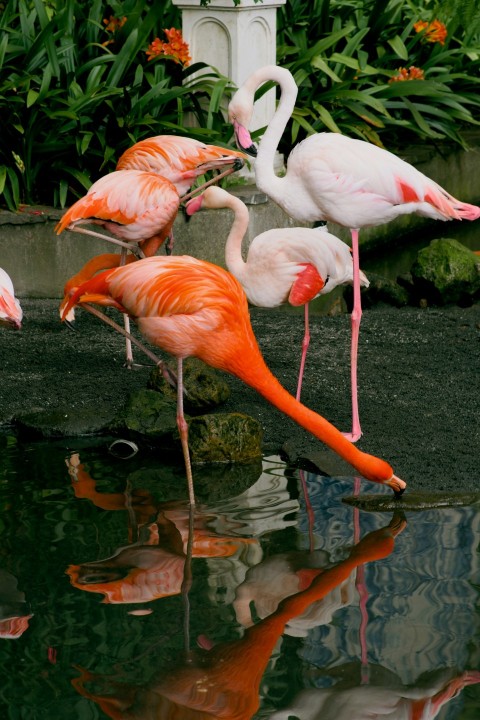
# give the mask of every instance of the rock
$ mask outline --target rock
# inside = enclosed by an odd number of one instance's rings
[[[410,297],[407,289],[395,281],[378,274],[369,272],[368,277],[370,284],[368,288],[362,288],[361,294],[363,307],[368,308],[382,303],[396,307],[402,307],[408,305]],[[353,288],[349,286],[345,289],[348,299],[349,307],[353,306]]]
[[[80,437],[108,432],[108,428],[113,418],[112,411],[107,407],[100,410],[97,403],[89,407],[73,410],[70,406],[53,410],[43,409],[35,409],[15,416],[15,424],[22,435],[34,438]]]
[[[216,413],[192,418],[189,422],[189,445],[192,463],[219,462],[245,462],[262,456],[262,440],[263,432],[260,423],[251,417],[241,413]]]
[[[420,250],[411,270],[416,296],[419,302],[423,299],[429,304],[443,305],[448,304],[457,304],[468,306],[480,293],[480,258],[463,245],[454,239],[441,238],[432,241],[427,247]]]
[[[176,401],[165,397],[154,390],[142,389],[131,394],[128,398],[125,406],[116,419],[113,429],[117,431],[124,429],[149,439],[156,438],[172,437],[177,432],[176,409]]]
[[[217,407],[227,401],[230,395],[229,387],[221,374],[196,358],[187,358],[183,365],[183,376],[185,393],[184,398],[184,410],[192,415],[201,414]],[[176,390],[165,379],[159,369],[155,368],[151,373],[147,387],[161,393],[166,397],[176,402]],[[173,365],[171,370],[175,372]]]

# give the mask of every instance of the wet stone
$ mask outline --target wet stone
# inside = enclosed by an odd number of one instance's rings
[[[135,434],[139,434],[148,438],[160,438],[175,433],[177,428],[176,413],[176,402],[151,389],[141,389],[131,394],[128,398],[125,406],[116,419],[114,428],[117,432],[125,429]]]
[[[466,506],[470,506],[480,502],[480,492],[452,493],[430,493],[408,492],[408,487],[404,494],[400,497],[396,498],[392,491],[385,495],[376,495],[364,494],[357,496],[349,496],[342,499],[343,502],[363,510],[372,512],[401,510],[404,511],[417,511]]]
[[[191,415],[202,414],[217,407],[227,401],[230,395],[229,386],[221,374],[196,358],[187,358],[183,364],[184,400],[184,411]],[[148,388],[156,391],[176,402],[177,392],[175,388],[167,382],[159,369],[155,368],[151,373],[148,383]],[[168,365],[174,374],[176,371],[176,365]]]
[[[189,445],[192,463],[221,462],[245,462],[262,456],[262,440],[263,432],[260,423],[251,417],[240,413],[216,413],[192,418],[189,422]]]
[[[107,408],[100,408],[96,404],[89,407],[74,410],[70,407],[60,408],[53,410],[39,409],[20,414],[15,417],[15,423],[21,435],[33,438],[78,437],[99,434],[106,432],[113,419],[112,409]]]

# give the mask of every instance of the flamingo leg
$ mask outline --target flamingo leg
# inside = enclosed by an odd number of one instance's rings
[[[137,243],[129,243],[95,231],[80,227],[76,224],[71,224],[67,229],[72,232],[76,232],[89,235],[93,237],[108,241],[128,250],[138,257],[140,257],[139,253],[139,249]]]
[[[150,350],[132,335],[106,315],[93,306],[88,303],[82,303],[81,307],[97,317],[110,326],[125,337],[128,337],[132,343],[136,345],[140,350],[150,358],[161,371],[166,381],[173,387],[177,387],[177,380],[166,364],[161,360]]]
[[[199,193],[204,191],[205,188],[215,183],[234,172],[237,168],[232,167],[217,175],[208,181],[201,185],[192,189],[189,193],[187,193],[181,197],[181,202],[183,203]]]
[[[126,345],[126,360],[125,365],[127,369],[132,369],[133,365],[133,360],[132,343],[129,336],[131,335],[130,319],[128,315],[124,313],[124,328],[126,333],[125,337]],[[124,266],[126,261],[126,256],[127,252],[126,248],[122,248],[121,253],[121,257],[120,261],[119,266]]]
[[[345,437],[352,442],[356,442],[360,438],[362,434],[359,417],[358,400],[357,369],[359,332],[362,314],[361,301],[360,276],[359,263],[359,233],[358,229],[351,229],[353,260],[353,307],[351,317],[351,389],[352,411],[352,429],[351,433],[344,433]]]
[[[177,360],[177,426],[179,431],[184,458],[187,478],[189,498],[190,507],[195,507],[195,502],[193,480],[188,442],[188,425],[185,419],[183,405],[183,359],[179,357]]]
[[[301,390],[302,386],[303,378],[306,356],[310,341],[309,320],[308,302],[304,306],[304,324],[305,328],[304,333],[304,337],[302,343],[302,352],[299,372],[296,396],[296,400],[300,401]]]

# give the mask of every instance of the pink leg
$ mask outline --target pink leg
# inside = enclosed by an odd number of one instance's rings
[[[296,396],[296,400],[300,401],[301,390],[302,386],[304,369],[305,365],[306,356],[310,341],[309,321],[308,304],[307,302],[304,307],[304,323],[305,327],[304,336],[302,344],[302,352],[299,373]]]
[[[195,507],[195,502],[192,473],[188,443],[188,425],[185,420],[183,408],[183,362],[182,358],[177,358],[177,425],[180,435],[185,464],[187,478],[189,497],[189,502],[191,507]]]
[[[368,613],[367,609],[368,593],[365,577],[365,566],[362,564],[357,567],[355,585],[359,596],[360,622],[359,635],[361,658],[361,684],[368,684],[369,680],[369,671],[366,634],[368,622]],[[354,508],[354,543],[357,544],[360,540],[360,517],[358,508]],[[354,485],[354,496],[358,496],[360,491],[360,479],[355,476]]]
[[[352,408],[352,432],[343,434],[352,442],[356,442],[362,435],[359,417],[358,404],[357,371],[357,363],[359,331],[362,314],[360,287],[359,262],[359,243],[358,241],[359,233],[358,229],[351,229],[353,260],[353,291],[354,295],[353,306],[351,317],[351,386]]]

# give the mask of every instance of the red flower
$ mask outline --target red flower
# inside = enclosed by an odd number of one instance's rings
[[[429,23],[425,21],[419,21],[414,24],[414,28],[417,33],[424,32],[424,40],[433,43],[438,42],[439,44],[444,45],[447,34],[446,26],[439,20],[435,20]]]
[[[409,69],[403,68],[399,68],[398,74],[392,77],[389,81],[389,83],[408,80],[424,80],[425,78],[424,71],[421,69],[411,65]]]
[[[171,57],[176,62],[183,65],[184,67],[189,65],[191,61],[188,44],[183,39],[181,31],[174,28],[163,30],[169,42],[162,42],[159,38],[155,38],[146,50],[146,54],[149,61],[154,58],[162,55]]]

